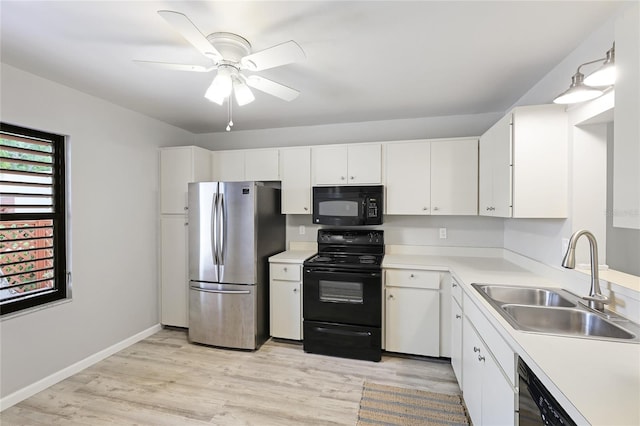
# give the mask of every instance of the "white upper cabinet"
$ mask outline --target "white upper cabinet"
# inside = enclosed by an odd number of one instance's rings
[[[395,142],[385,144],[385,161],[386,215],[476,215],[478,198],[478,139],[448,139],[446,140]]]
[[[364,185],[381,183],[381,144],[353,144],[355,145],[324,146],[312,148],[312,180],[314,185],[344,185],[351,184]]]
[[[481,136],[479,146],[479,214],[485,216],[512,217],[512,198],[511,184],[512,180],[511,125],[511,114],[508,114],[499,121]]]
[[[283,214],[311,214],[311,149],[308,147],[290,148],[280,149],[280,167],[281,189],[282,202],[281,203],[281,210]]]
[[[240,150],[218,151],[212,153],[212,181],[274,181],[279,180],[279,153],[278,149],[254,149],[250,150]]]
[[[431,215],[478,215],[478,139],[462,139],[460,140],[432,141],[430,158],[431,170]]]
[[[480,138],[479,185],[479,210],[481,215],[520,218],[567,218],[568,207],[568,123],[566,114],[562,105],[542,105],[538,106],[517,107],[495,124]]]
[[[162,214],[186,214],[188,185],[189,182],[208,181],[210,178],[210,152],[202,148],[192,146],[182,147],[160,148],[160,201]]]
[[[385,174],[386,204],[385,215],[424,215],[429,213],[431,203],[430,176],[430,141],[417,141],[415,142],[389,143],[385,145]]]
[[[640,32],[639,27],[640,13],[637,1],[633,6],[628,8],[616,22],[615,27],[616,55],[615,59],[617,71],[615,90],[613,176],[613,227],[640,229],[640,166],[640,127],[637,122],[640,115],[640,49]]]
[[[279,172],[279,149],[255,149],[245,151],[245,180],[250,181],[276,181],[280,179]]]

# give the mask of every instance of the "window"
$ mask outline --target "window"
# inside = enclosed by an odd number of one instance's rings
[[[65,199],[65,140],[62,136],[0,123],[0,314],[3,315],[57,300],[67,298],[66,262]]]

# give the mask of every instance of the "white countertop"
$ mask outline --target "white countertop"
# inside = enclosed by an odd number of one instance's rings
[[[614,342],[528,333],[513,329],[488,302],[471,287],[471,282],[519,285],[533,285],[549,287],[563,287],[563,283],[546,278],[503,258],[490,250],[466,251],[473,255],[436,255],[386,254],[383,263],[383,268],[408,268],[450,271],[475,303],[507,342],[529,366],[556,398],[574,420],[579,424],[589,423],[595,425],[640,425],[640,344]]]
[[[301,263],[308,258],[316,254],[317,250],[288,250],[269,257],[269,263]]]

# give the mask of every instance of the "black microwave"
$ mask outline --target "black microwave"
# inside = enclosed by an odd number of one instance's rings
[[[313,223],[337,226],[355,226],[378,225],[383,224],[383,185],[373,186],[321,186],[313,187]]]

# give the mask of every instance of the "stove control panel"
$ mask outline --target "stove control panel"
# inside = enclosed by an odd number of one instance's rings
[[[384,245],[384,231],[380,230],[341,230],[320,229],[318,231],[317,242],[321,244],[355,245]]]

